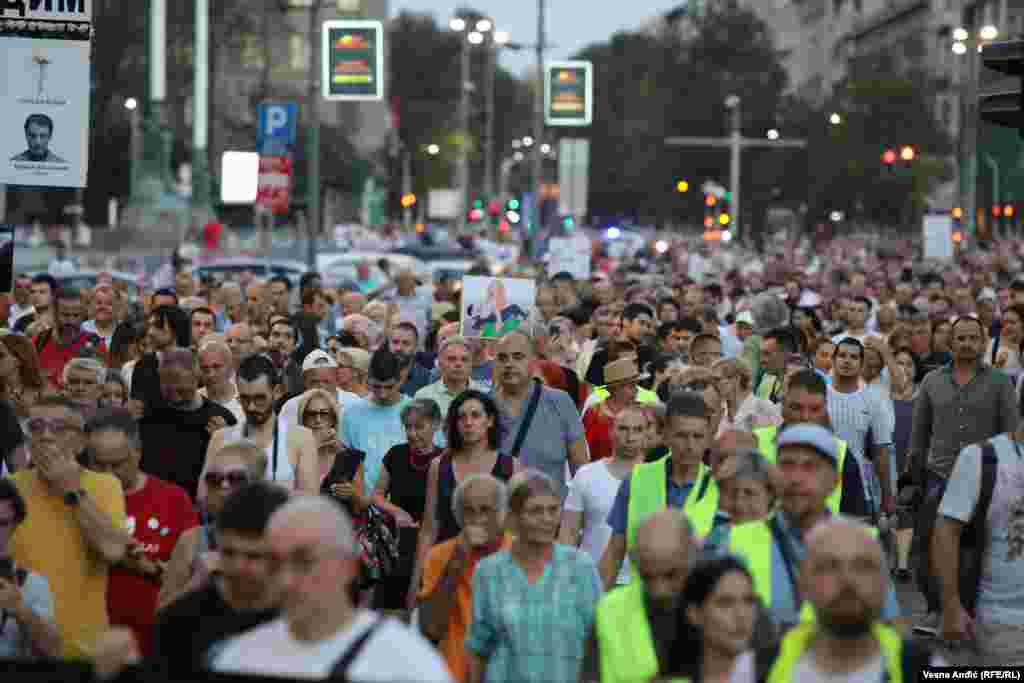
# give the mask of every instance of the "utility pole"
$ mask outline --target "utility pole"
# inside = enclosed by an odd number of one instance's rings
[[[536,58],[537,62],[538,78],[536,85],[534,120],[534,143],[531,150],[533,154],[533,216],[527,218],[531,221],[530,238],[527,243],[532,253],[532,238],[541,227],[542,209],[541,193],[543,177],[543,156],[541,149],[544,133],[544,87],[546,75],[544,57],[546,37],[545,32],[545,0],[538,0]]]
[[[469,173],[468,150],[470,134],[470,82],[471,78],[470,45],[465,34],[459,33],[461,43],[460,62],[460,86],[459,119],[460,138],[459,153],[457,168],[457,182],[460,201],[458,220],[458,231],[460,235],[466,228],[466,215],[469,204]]]
[[[978,37],[980,8],[975,4],[966,10],[965,15],[968,38],[966,42],[967,77],[965,100],[962,107],[961,126],[961,150],[963,162],[963,171],[961,175],[961,188],[962,202],[968,233],[972,237],[977,235],[977,188],[978,166],[977,150],[978,136],[978,123],[979,69],[980,61],[978,51],[979,42]]]
[[[307,101],[307,111],[309,131],[307,143],[307,230],[308,234],[307,253],[307,266],[314,269],[316,262],[316,240],[321,231],[320,202],[320,149],[319,144],[321,124],[320,115],[320,51],[322,43],[320,37],[319,16],[321,0],[313,0],[310,5],[309,43],[310,49],[308,72],[309,85]]]
[[[730,181],[731,187],[727,189],[731,193],[730,210],[732,218],[733,239],[737,240],[742,236],[741,217],[742,206],[741,201],[741,166],[742,150],[748,148],[766,147],[777,148],[806,148],[806,140],[799,139],[789,140],[775,139],[743,138],[741,128],[740,101],[739,96],[731,95],[726,100],[726,107],[730,109],[730,136],[723,138],[686,137],[670,137],[665,139],[665,144],[671,147],[707,147],[728,148],[730,152]]]
[[[209,52],[209,0],[195,0],[195,35],[193,115],[192,194],[193,217],[195,221],[197,210],[207,214],[210,209],[210,172],[208,156]]]
[[[484,193],[488,201],[493,200],[495,192],[494,143],[494,127],[496,76],[499,45],[494,39],[493,30],[488,37],[488,51],[489,63],[487,68],[488,78],[486,97],[485,159],[485,189]]]

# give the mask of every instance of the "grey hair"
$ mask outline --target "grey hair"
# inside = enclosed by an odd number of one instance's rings
[[[269,527],[277,527],[287,523],[297,516],[315,516],[326,529],[321,543],[345,554],[348,558],[357,558],[358,554],[356,537],[353,525],[349,516],[345,509],[333,499],[322,495],[293,495],[288,502],[271,515]]]
[[[548,495],[562,500],[561,489],[552,477],[536,469],[527,469],[514,475],[510,480],[508,485],[509,491],[509,508],[518,514],[529,499],[537,496]]]
[[[788,325],[790,312],[788,306],[783,300],[774,294],[765,292],[755,297],[751,304],[750,309],[755,321],[757,333],[762,333],[768,330]]]
[[[436,424],[440,424],[442,420],[440,408],[436,402],[431,399],[422,398],[420,399],[415,399],[405,404],[401,410],[400,417],[402,424],[405,425],[408,419],[412,416],[416,416],[427,419]]]
[[[509,498],[508,488],[505,483],[490,474],[482,473],[475,473],[467,476],[458,484],[452,496],[451,510],[460,528],[464,526],[464,520],[463,509],[466,492],[477,482],[488,482],[493,484],[496,495],[496,505],[500,519],[504,520],[508,510]]]
[[[95,375],[97,384],[103,384],[107,369],[103,363],[93,358],[72,358],[64,367],[62,373],[62,379],[65,384],[67,382],[70,372],[74,370],[83,370],[91,372]]]
[[[737,465],[734,480],[749,479],[758,481],[766,485],[769,489],[774,490],[774,485],[771,471],[767,462],[762,454],[754,450],[747,450],[739,453],[735,456],[737,459]]]

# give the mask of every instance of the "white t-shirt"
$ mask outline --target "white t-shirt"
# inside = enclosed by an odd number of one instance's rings
[[[570,483],[565,505],[566,511],[583,513],[583,535],[580,549],[589,554],[596,564],[600,563],[601,557],[612,535],[612,531],[607,519],[622,481],[614,477],[609,470],[605,459],[582,466],[577,472]],[[629,582],[628,562],[623,562],[617,578],[617,584],[621,585]]]
[[[881,654],[874,657],[864,666],[853,672],[834,674],[823,672],[818,668],[810,652],[805,652],[797,662],[792,679],[801,683],[860,683],[885,680],[884,661]],[[736,659],[729,683],[754,683],[756,679],[755,664],[755,654],[748,650]],[[946,666],[945,660],[933,654],[929,662],[929,666],[938,667]]]
[[[369,611],[360,610],[349,627],[329,638],[316,643],[300,642],[294,639],[285,620],[277,619],[229,640],[213,659],[212,668],[216,672],[324,680],[357,639],[379,618]],[[449,683],[453,680],[444,661],[426,640],[396,620],[387,618],[363,646],[346,673],[350,680],[418,683]]]

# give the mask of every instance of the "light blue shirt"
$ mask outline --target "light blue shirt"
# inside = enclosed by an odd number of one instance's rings
[[[404,396],[399,402],[391,406],[380,406],[366,399],[361,399],[348,406],[343,416],[343,427],[341,440],[348,446],[365,452],[364,469],[365,491],[372,492],[381,469],[384,456],[392,447],[406,442],[406,436],[400,416],[402,409],[409,399]]]
[[[53,599],[49,588],[47,579],[42,575],[32,572],[28,572],[22,589],[22,597],[25,604],[34,614],[43,620],[53,623],[54,612]],[[23,658],[32,656],[31,643],[28,639],[28,634],[23,632],[15,619],[7,613],[5,621],[0,625],[0,659]]]

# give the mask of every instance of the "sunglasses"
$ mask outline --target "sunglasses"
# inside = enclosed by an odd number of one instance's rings
[[[235,488],[248,483],[250,478],[248,473],[243,470],[233,470],[225,472],[209,471],[204,476],[204,482],[211,488],[219,489],[224,487],[226,483],[228,488]]]

